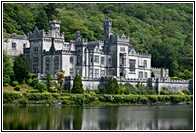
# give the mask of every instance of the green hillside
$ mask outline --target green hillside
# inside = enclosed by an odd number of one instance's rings
[[[65,41],[74,40],[76,31],[79,30],[83,38],[87,38],[89,40],[103,40],[103,19],[111,19],[113,23],[113,29],[116,34],[120,34],[123,32],[130,37],[131,46],[132,44],[138,52],[147,52],[152,54],[152,67],[160,67],[169,68],[170,72],[170,76],[176,76],[183,79],[188,79],[192,78],[193,64],[193,3],[110,3],[68,3],[70,4],[64,3],[51,4],[43,3],[22,3],[18,4],[10,3],[3,3],[3,29],[4,33],[9,33],[26,34],[36,26],[40,29],[44,29],[48,30],[48,21],[54,19],[61,21],[61,32],[65,32]]]

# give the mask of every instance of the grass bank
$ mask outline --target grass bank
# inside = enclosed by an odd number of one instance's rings
[[[19,105],[55,105],[59,106],[76,105],[148,105],[175,104],[191,104],[193,99],[193,95],[116,95],[96,94],[92,94],[94,95],[88,94],[82,94],[56,93],[32,93],[24,92],[26,93],[16,92],[4,92],[3,95],[3,104],[6,105],[10,104]]]

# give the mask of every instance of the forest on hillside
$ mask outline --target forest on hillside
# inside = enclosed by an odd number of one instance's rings
[[[130,45],[133,45],[138,52],[147,52],[152,54],[152,67],[158,67],[169,68],[170,76],[174,76],[183,79],[191,79],[193,72],[193,3],[16,3],[3,3],[3,34],[9,33],[26,34],[34,29],[36,25],[40,29],[44,29],[47,31],[49,27],[48,21],[53,19],[61,21],[61,32],[65,32],[65,41],[74,40],[75,38],[75,32],[79,30],[82,36],[90,41],[97,40],[103,40],[103,19],[112,19],[112,27],[116,35],[124,32],[126,35],[130,36]]]

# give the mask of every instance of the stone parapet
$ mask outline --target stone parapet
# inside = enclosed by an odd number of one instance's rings
[[[27,40],[29,38],[25,35],[17,35],[16,33],[12,33],[9,37],[9,39],[14,39]]]

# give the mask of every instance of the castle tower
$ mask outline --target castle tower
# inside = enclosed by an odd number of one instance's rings
[[[56,20],[52,20],[54,21],[49,21],[50,25],[50,29],[52,32],[52,37],[56,37],[55,36],[56,33],[60,34],[60,26],[61,22]]]
[[[109,42],[110,36],[111,35],[113,35],[112,28],[111,29],[112,25],[112,21],[110,20],[104,20],[104,42],[107,43]]]

